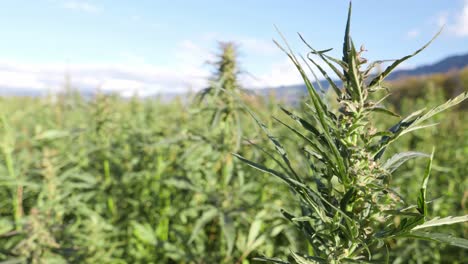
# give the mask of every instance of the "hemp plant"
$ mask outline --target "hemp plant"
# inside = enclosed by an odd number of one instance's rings
[[[468,248],[468,240],[446,234],[427,232],[428,228],[468,221],[468,216],[429,218],[427,190],[434,152],[430,155],[413,151],[399,153],[389,157],[385,154],[387,148],[405,134],[435,125],[425,123],[428,119],[468,98],[468,92],[463,93],[443,104],[429,110],[421,109],[403,118],[387,130],[378,130],[374,114],[385,114],[395,117],[399,116],[385,108],[382,104],[389,92],[382,82],[398,65],[425,49],[432,40],[414,53],[394,61],[382,72],[374,75],[374,70],[385,61],[368,62],[362,56],[364,48],[357,50],[350,35],[351,7],[350,3],[344,38],[342,59],[337,59],[328,55],[329,50],[315,50],[300,37],[311,50],[307,57],[308,61],[317,68],[328,82],[337,99],[337,109],[331,109],[317,91],[300,62],[286,43],[286,49],[275,42],[287,55],[300,73],[308,91],[310,102],[302,117],[284,108],[284,113],[299,125],[294,126],[275,118],[301,140],[298,144],[304,143],[302,150],[303,157],[290,156],[279,140],[270,134],[265,125],[251,112],[252,116],[267,134],[276,149],[276,161],[282,170],[272,169],[235,154],[241,160],[253,167],[284,180],[297,197],[301,215],[295,215],[282,209],[282,214],[301,230],[309,246],[308,253],[291,252],[290,261],[297,263],[367,263],[381,257],[389,261],[388,242],[394,239],[409,238],[437,241]],[[424,175],[414,175],[414,179],[421,182],[417,201],[407,201],[391,183],[392,175],[404,162],[417,157],[425,157],[429,159]],[[317,57],[331,69],[342,85],[332,80],[318,61]],[[277,263],[291,263],[280,259],[264,257],[259,260]],[[305,171],[296,170],[294,165],[305,161],[309,169]],[[374,101],[372,94],[386,93],[382,98]],[[387,250],[387,254],[377,254],[382,248]],[[309,63],[303,57],[303,63]]]
[[[266,221],[271,225],[277,218],[271,219],[274,211],[258,202],[270,193],[262,189],[264,185],[255,179],[244,177],[254,171],[250,167],[232,157],[231,152],[238,152],[254,160],[256,151],[247,151],[246,145],[242,143],[242,135],[247,132],[252,133],[251,126],[245,125],[253,122],[234,96],[247,98],[238,80],[239,71],[237,66],[236,49],[232,42],[220,43],[220,51],[214,64],[216,68],[209,86],[198,93],[195,102],[191,107],[192,116],[185,134],[187,138],[179,143],[184,145],[177,161],[178,175],[164,181],[168,185],[173,186],[181,191],[177,195],[183,201],[184,206],[178,215],[181,225],[189,234],[183,248],[184,255],[175,260],[181,263],[241,263],[260,247],[266,248],[274,237],[261,232],[270,230],[262,227]]]

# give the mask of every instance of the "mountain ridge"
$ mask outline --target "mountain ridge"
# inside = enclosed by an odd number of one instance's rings
[[[426,64],[410,69],[406,69],[396,70],[385,79],[387,80],[393,81],[407,77],[415,77],[440,73],[446,73],[452,71],[458,71],[468,66],[468,53],[464,54],[459,54],[446,57],[431,64]],[[307,89],[305,85],[301,84],[294,85],[291,85],[265,88],[254,91],[259,95],[266,96],[273,94],[285,101],[293,103],[300,100],[300,97],[307,94]],[[326,80],[321,80],[320,83],[322,87],[328,87],[329,85]]]

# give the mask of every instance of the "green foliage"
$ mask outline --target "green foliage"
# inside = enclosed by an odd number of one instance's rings
[[[468,71],[388,83],[372,75],[372,66],[362,69],[365,62],[349,36],[350,27],[347,23],[343,59],[329,57],[327,50],[312,50],[306,58],[323,60],[344,83],[344,90],[333,82],[319,62],[310,60],[330,83],[330,92],[324,96],[317,91],[293,53],[285,49],[307,84],[310,98],[299,107],[276,107],[276,98],[263,102],[240,87],[235,45],[223,42],[209,86],[190,98],[165,102],[154,99],[122,99],[112,95],[98,95],[92,98],[82,98],[66,84],[66,93],[38,98],[0,98],[0,263],[255,263],[254,258],[264,256],[263,260],[275,263],[301,263],[366,262],[372,254],[372,261],[400,263],[461,263],[466,257],[467,224],[466,219],[468,200],[467,187],[468,125],[465,104],[460,103],[467,91]],[[430,117],[458,103],[456,110],[441,116]],[[392,94],[383,101],[385,90],[382,85],[392,87]],[[441,105],[428,111],[412,112],[429,105]],[[437,151],[431,156],[432,147],[436,142]],[[403,122],[393,113],[402,113]],[[453,101],[444,101],[460,93]],[[431,127],[430,120],[441,125]],[[264,172],[276,176],[264,178]],[[288,183],[278,185],[278,178]]]

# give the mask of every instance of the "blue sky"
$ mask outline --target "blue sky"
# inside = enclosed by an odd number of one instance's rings
[[[182,0],[164,1],[82,0],[2,0],[0,8],[0,87],[14,89],[58,90],[63,83],[65,71],[70,74],[74,85],[79,88],[115,91],[124,95],[137,94],[144,95],[164,91],[180,91],[190,89],[199,89],[205,85],[211,69],[205,62],[213,59],[213,54],[217,52],[217,41],[234,41],[238,43],[241,67],[255,77],[243,76],[244,86],[257,87],[287,85],[301,82],[299,77],[289,62],[271,40],[280,38],[273,27],[277,25],[298,53],[306,53],[307,49],[298,39],[296,32],[300,32],[317,49],[335,48],[338,56],[342,40],[348,2],[344,0],[325,1],[311,0],[296,1],[264,0],[253,1],[241,0],[234,1]],[[402,66],[408,68],[427,63],[431,63],[450,55],[468,52],[468,0],[432,1],[415,0],[411,1],[396,0],[392,1],[356,0],[353,2],[352,33],[355,44],[364,44],[368,51],[366,56],[370,59],[394,59],[412,52],[428,40],[445,24],[443,34],[421,55]]]

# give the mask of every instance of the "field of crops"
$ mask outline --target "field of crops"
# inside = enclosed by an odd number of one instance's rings
[[[236,78],[235,49],[229,44],[223,44],[217,65],[217,71],[209,88],[182,100],[165,102],[154,99],[124,99],[104,94],[84,99],[69,86],[63,94],[39,98],[0,98],[0,263],[258,263],[262,257],[274,263],[385,263],[463,263],[467,258],[468,227],[464,215],[468,214],[468,108],[466,102],[460,103],[468,90],[468,70],[448,74],[401,80],[383,85],[392,93],[380,104],[374,104],[386,93],[379,82],[362,83],[363,72],[353,72],[361,65],[360,55],[352,44],[344,42],[349,51],[343,55],[345,90],[331,86],[323,95],[316,86],[299,106],[280,105],[281,98],[259,98],[241,89]],[[319,58],[330,61],[325,53],[317,52]],[[456,96],[455,102],[443,104]]]

